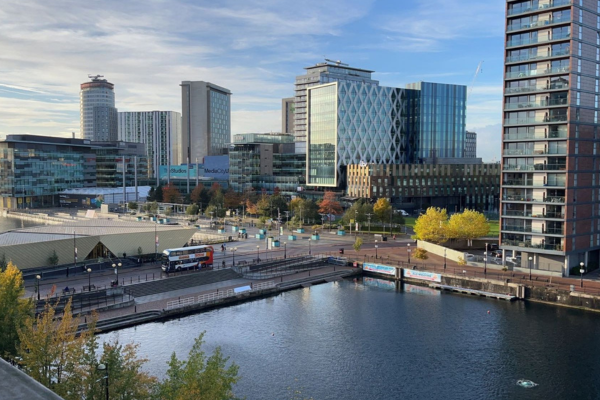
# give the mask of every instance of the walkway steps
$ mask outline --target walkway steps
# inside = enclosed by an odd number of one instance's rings
[[[429,286],[435,289],[448,291],[465,294],[474,295],[491,298],[510,301],[518,299],[517,297],[510,295],[500,294],[478,290],[456,287],[447,285],[435,284],[430,284]]]

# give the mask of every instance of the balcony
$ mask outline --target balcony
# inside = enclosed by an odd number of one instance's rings
[[[537,21],[532,23],[526,24],[528,23],[520,24],[508,25],[506,31],[511,32],[526,29],[537,28],[541,28],[550,26],[558,24],[571,22],[571,18],[562,17],[564,18],[558,18],[553,20],[549,20]]]
[[[570,67],[554,67],[549,69],[538,69],[534,70],[522,71],[506,72],[506,78],[509,79],[520,78],[535,77],[544,75],[564,73],[570,73]]]
[[[506,226],[502,227],[502,231],[518,232],[527,233],[542,233],[542,229],[534,229],[530,226],[515,226],[509,225],[511,226]]]
[[[558,116],[552,116],[540,118],[508,118],[504,120],[504,126],[517,125],[526,125],[539,124],[558,123],[567,121],[567,115],[562,115]]]
[[[563,251],[563,245],[559,244],[532,243],[529,241],[507,240],[502,240],[501,246],[507,246],[527,248],[532,248],[545,250],[558,251]]]
[[[506,63],[511,63],[529,61],[534,61],[548,59],[561,56],[565,56],[570,55],[570,50],[558,50],[560,51],[553,52],[549,54],[539,55],[535,55],[531,54],[514,56],[506,56]]]
[[[562,129],[557,131],[551,131],[546,136],[543,132],[533,133],[527,133],[513,134],[509,133],[505,134],[503,140],[536,140],[559,139],[563,139],[567,138],[567,129]]]
[[[544,235],[545,234],[558,235],[564,235],[564,228],[555,228],[547,227],[547,228],[543,230]]]
[[[503,156],[519,156],[542,155],[566,155],[566,149],[553,149],[549,150],[537,149],[503,149]]]
[[[560,89],[565,90],[569,88],[569,83],[555,83],[549,85],[535,86],[513,87],[505,88],[505,94],[516,94],[536,92],[543,92],[553,90],[558,90]]]
[[[524,196],[516,195],[506,195],[502,197],[502,201],[532,202],[537,203],[543,203],[564,204],[566,198],[557,196],[551,196],[543,198],[533,198]]]
[[[531,108],[540,108],[558,106],[567,106],[567,98],[560,98],[558,99],[550,99],[549,101],[543,100],[536,102],[509,103],[504,103],[504,110],[517,110]]]
[[[533,186],[533,179],[512,179],[508,180],[506,180],[501,184],[504,186]]]
[[[557,0],[548,4],[540,4],[535,7],[530,6],[529,8],[524,6],[519,8],[515,8],[508,10],[508,16],[512,16],[534,11],[544,10],[548,10],[553,8],[560,7],[573,4],[573,0]]]
[[[532,217],[532,215],[531,211],[508,210],[507,210],[503,212],[502,211],[502,216],[505,217]]]
[[[567,39],[570,39],[571,36],[569,32],[565,34],[544,38],[533,38],[513,39],[508,41],[506,45],[507,48],[515,47],[525,45],[536,44],[540,44]]]

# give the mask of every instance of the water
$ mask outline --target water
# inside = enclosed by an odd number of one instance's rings
[[[240,366],[241,380],[234,393],[249,399],[291,399],[288,387],[302,390],[303,398],[360,400],[376,399],[595,399],[600,397],[600,382],[597,377],[600,357],[600,314],[530,303],[502,301],[443,293],[409,285],[397,291],[387,282],[366,278],[358,282],[342,281],[289,292],[269,298],[160,323],[151,323],[102,335],[101,339],[118,337],[124,343],[134,341],[140,344],[140,354],[151,360],[144,368],[160,377],[164,376],[167,361],[174,350],[181,358],[186,357],[195,337],[205,329],[206,351],[211,353],[217,345]],[[540,385],[530,390],[517,385],[518,379],[528,379]]]
[[[39,222],[22,220],[16,218],[0,217],[0,233],[15,229],[37,226],[42,225]]]

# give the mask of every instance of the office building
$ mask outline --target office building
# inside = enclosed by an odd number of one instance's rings
[[[475,132],[466,131],[465,140],[464,158],[476,158],[477,148],[477,133]]]
[[[181,114],[173,111],[145,111],[141,112],[118,112],[118,121],[119,141],[139,143],[144,143],[146,150],[146,157],[148,161],[148,172],[149,176],[155,179],[157,186],[159,181],[159,167],[171,165],[171,160],[178,159],[180,150],[181,126]]]
[[[417,127],[418,131],[418,157],[425,163],[436,163],[436,159],[443,158],[450,158],[459,159],[464,157],[466,126],[466,86],[459,85],[423,82],[419,82],[406,85],[407,89],[415,90],[418,98],[417,118],[419,122]]]
[[[282,124],[281,133],[288,133],[293,134],[294,132],[295,107],[294,103],[295,99],[293,98],[286,98],[282,99]]]
[[[180,144],[179,160],[173,160],[171,164],[195,163],[202,162],[204,156],[225,154],[227,146],[230,142],[231,130],[231,109],[230,100],[231,92],[227,89],[208,82],[200,81],[183,81],[181,85],[182,93],[182,134]]]
[[[55,207],[60,205],[58,196],[61,192],[71,189],[102,187],[123,187],[123,159],[125,159],[125,178],[127,186],[136,186],[136,176],[138,185],[148,184],[147,173],[147,163],[144,145],[136,143],[112,142],[93,142],[83,139],[63,138],[32,135],[7,135],[6,139],[0,142],[0,208],[16,209],[21,208]]]
[[[232,146],[229,153],[229,172],[230,186],[237,192],[242,193],[250,189],[260,192],[264,190],[269,193],[273,193],[277,187],[283,195],[294,195],[305,182],[305,177],[306,154],[297,152],[294,136],[289,134],[265,134],[254,133],[234,135]]]
[[[114,85],[106,80],[101,74],[94,76],[90,76],[92,82],[86,82],[81,84],[80,99],[80,138],[93,141],[116,141],[118,137],[117,112],[115,105]]]
[[[347,171],[348,178],[347,195],[352,199],[363,198],[372,199],[385,198],[389,199],[395,208],[411,211],[425,210],[429,207],[439,207],[444,208],[451,212],[457,212],[466,209],[473,209],[483,212],[497,212],[499,205],[500,177],[500,163],[477,163],[473,164],[392,164],[388,165],[374,164],[357,164],[349,165]]]
[[[572,267],[579,273],[580,263],[586,268],[597,264],[600,245],[600,161],[596,153],[600,137],[598,126],[600,67],[600,12],[597,0],[555,1],[507,1],[504,85],[504,113],[502,153],[501,244],[507,256],[521,256],[515,268],[553,275],[568,275]]]
[[[369,85],[379,85],[378,81],[371,79],[371,75],[373,71],[351,67],[339,61],[326,60],[326,62],[317,64],[310,67],[306,67],[306,74],[296,77],[295,84],[294,111],[294,133],[297,141],[307,141],[307,88],[337,81],[360,82]]]

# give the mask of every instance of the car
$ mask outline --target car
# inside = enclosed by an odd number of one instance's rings
[[[394,213],[397,213],[403,216],[408,216],[410,215],[407,211],[400,209],[396,210],[394,210]]]
[[[491,256],[496,258],[500,258],[500,260],[503,256],[503,254],[502,250],[496,250],[491,252]]]
[[[466,260],[471,260],[475,259],[475,255],[474,254],[466,253],[465,256],[466,256]]]
[[[490,244],[489,243],[487,247],[489,251],[498,251],[499,249],[499,245],[494,243]]]

